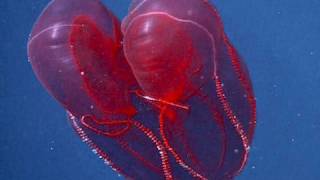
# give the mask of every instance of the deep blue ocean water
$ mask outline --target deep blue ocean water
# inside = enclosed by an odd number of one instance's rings
[[[257,127],[253,144],[251,150],[249,162],[243,172],[236,180],[320,180],[320,95],[320,0],[213,0],[224,22],[225,30],[233,43],[247,63],[252,79],[257,100]],[[0,146],[0,180],[111,180],[122,179],[93,154],[74,132],[66,119],[66,114],[64,110],[54,99],[47,94],[35,77],[27,60],[26,49],[27,40],[33,24],[48,0],[0,0]],[[107,5],[120,17],[125,16],[130,0],[104,0],[103,2]]]

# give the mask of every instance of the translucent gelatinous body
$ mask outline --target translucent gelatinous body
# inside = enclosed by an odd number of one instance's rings
[[[223,26],[219,16],[213,6],[204,0],[133,0],[128,15],[122,22],[121,27],[118,19],[97,0],[54,0],[46,8],[33,28],[28,45],[29,58],[36,75],[45,87],[67,110],[72,124],[78,134],[94,151],[118,172],[129,178],[138,179],[213,179],[218,180],[231,179],[242,170],[248,157],[249,148],[255,127],[256,113],[255,100],[248,72],[243,62],[223,31]]]

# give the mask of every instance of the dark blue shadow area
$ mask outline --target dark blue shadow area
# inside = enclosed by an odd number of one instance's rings
[[[319,48],[320,36],[320,0],[251,0],[243,1],[231,0],[227,1],[217,0],[213,2],[217,7],[224,22],[226,32],[248,65],[257,98],[258,115],[256,132],[254,142],[251,148],[250,158],[245,171],[236,179],[243,180],[281,180],[285,179],[296,180],[316,180],[320,179],[319,167],[320,163],[320,132],[320,95],[320,52]],[[95,156],[73,131],[66,117],[65,111],[53,98],[49,96],[36,79],[27,60],[26,47],[28,36],[37,17],[48,2],[47,0],[0,0],[0,36],[1,40],[0,49],[0,180],[54,180],[58,179],[67,180],[104,180],[123,179],[114,172]],[[105,0],[104,2],[114,11],[117,16],[123,17],[127,11],[129,0]]]

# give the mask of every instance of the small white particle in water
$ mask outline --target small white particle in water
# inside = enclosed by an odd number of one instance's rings
[[[89,107],[92,109],[94,109],[94,106],[92,105]]]
[[[54,149],[54,147],[50,147],[50,150],[53,151]]]
[[[95,149],[94,149],[91,151],[95,154],[97,154],[97,150]]]
[[[301,117],[301,113],[297,113],[297,116],[300,117]]]
[[[239,150],[238,149],[234,149],[234,153],[237,154],[239,153]]]
[[[253,169],[255,169],[257,167],[253,165],[252,168]]]
[[[312,51],[311,50],[310,55],[314,55],[314,52]]]
[[[83,76],[85,73],[82,71],[79,73]]]
[[[295,139],[293,138],[292,137],[291,142],[295,142]]]

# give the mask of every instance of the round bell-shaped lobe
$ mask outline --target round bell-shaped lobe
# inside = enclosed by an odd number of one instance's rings
[[[129,116],[135,113],[129,101],[128,92],[128,87],[134,83],[130,70],[122,54],[122,49],[120,44],[122,36],[120,30],[119,22],[115,16],[105,8],[101,2],[97,0],[53,0],[44,10],[34,26],[28,44],[28,53],[31,64],[35,73],[40,81],[50,93],[70,112],[78,118],[87,114],[93,114],[98,117],[112,114],[124,114]]]
[[[177,101],[188,97],[214,74],[215,65],[216,47],[222,40],[222,30],[219,19],[214,10],[208,4],[198,0],[179,0],[175,1],[165,0],[161,1],[157,0],[141,0],[133,2],[129,14],[122,23],[122,31],[124,34],[124,48],[127,59],[139,84],[147,95],[162,98],[169,101]]]
[[[205,179],[228,179],[234,177],[243,169],[248,157],[248,152],[255,126],[256,116],[256,105],[248,71],[242,60],[224,32],[222,22],[215,8],[206,0],[135,0],[132,5],[129,13],[122,23],[121,27],[124,35],[124,53],[135,77],[142,91],[142,96],[159,109],[160,113],[159,119],[161,136],[166,146],[178,163],[188,171],[192,176]]]

